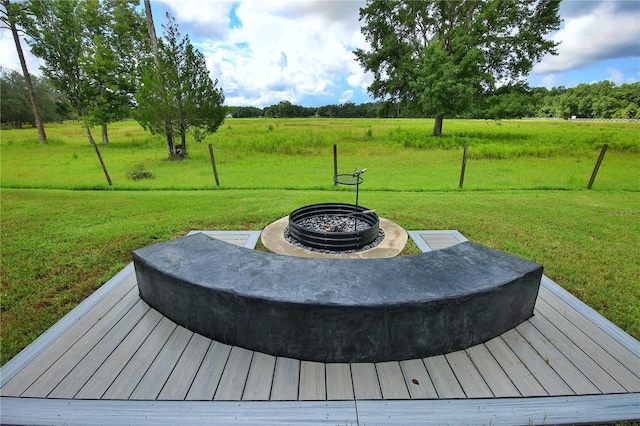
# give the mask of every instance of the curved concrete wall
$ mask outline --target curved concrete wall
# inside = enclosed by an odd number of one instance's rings
[[[317,259],[290,257],[241,248],[200,234],[196,234],[133,251],[133,256],[141,297],[150,305],[180,325],[217,341],[274,355],[324,362],[373,362],[419,358],[463,349],[490,339],[514,327],[532,316],[542,274],[542,266],[471,242],[462,243],[446,249],[408,256],[385,259]]]

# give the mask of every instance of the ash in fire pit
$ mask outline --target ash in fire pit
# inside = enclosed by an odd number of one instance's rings
[[[308,250],[333,254],[351,253],[370,249],[378,245],[384,238],[384,233],[379,226],[379,219],[376,213],[363,207],[347,204],[330,203],[310,205],[300,208],[291,213],[289,217],[289,225],[284,232],[285,239],[290,243]]]

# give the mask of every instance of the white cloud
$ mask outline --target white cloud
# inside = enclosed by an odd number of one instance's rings
[[[16,70],[21,72],[21,67],[16,49],[15,43],[12,35],[10,31],[6,29],[0,30],[0,67]],[[21,40],[21,44],[29,72],[31,75],[41,76],[40,68],[42,61],[29,53],[29,49],[27,43],[23,40]]]
[[[337,96],[343,91],[345,82],[351,86],[359,88],[368,86],[371,80],[356,63],[352,51],[357,47],[363,47],[364,39],[360,33],[358,9],[363,3],[351,1],[245,1],[238,3],[234,12],[242,24],[231,29],[227,18],[227,29],[223,38],[201,37],[199,43],[194,43],[205,54],[212,76],[220,80],[220,85],[225,91],[227,104],[264,106],[286,100],[296,103],[305,97],[314,95]],[[195,21],[197,13],[184,9],[196,7],[196,3],[180,3],[182,14],[175,17],[181,25],[180,19]],[[210,3],[196,2],[202,10]],[[211,24],[221,21],[209,16]],[[203,14],[198,17],[198,24],[203,24]]]
[[[556,86],[557,75],[553,74],[549,74],[551,75],[547,75],[542,79],[541,86],[550,89]]]
[[[625,77],[623,73],[618,70],[610,68],[608,70],[607,68],[608,77],[604,80],[608,80],[616,84],[616,85],[620,85],[624,83]]]
[[[190,27],[188,32],[191,38],[207,37],[214,38],[223,37],[227,34],[229,27],[229,14],[234,4],[232,1],[219,0],[215,1],[187,0],[154,0],[152,4],[163,4],[175,18],[178,23],[188,23]],[[154,21],[156,25],[166,23],[166,19],[164,15],[162,16],[154,16]],[[181,26],[180,31],[186,33]]]
[[[566,18],[564,26],[551,37],[555,41],[560,41],[557,56],[547,55],[533,68],[533,73],[561,72],[580,68],[600,60],[640,56],[640,14],[621,10],[615,2],[590,3],[584,2],[585,6],[591,5],[596,6],[588,13],[582,8],[580,14]]]
[[[352,90],[345,90],[341,95],[339,99],[339,102],[342,104],[351,101],[354,95],[354,91]]]

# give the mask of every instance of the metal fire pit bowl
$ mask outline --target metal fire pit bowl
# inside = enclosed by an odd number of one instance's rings
[[[336,251],[355,250],[370,244],[376,240],[379,234],[379,218],[376,213],[363,207],[350,204],[336,203],[325,203],[305,206],[293,211],[289,217],[289,235],[305,246],[311,247],[322,250]],[[350,229],[336,232],[313,229],[304,226],[299,223],[310,218],[315,218],[324,216],[333,216],[353,218],[355,222],[359,222],[368,225],[359,230]]]

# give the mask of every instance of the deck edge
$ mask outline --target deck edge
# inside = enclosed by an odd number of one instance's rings
[[[133,262],[131,262],[109,280],[52,326],[35,340],[4,365],[0,369],[0,388],[3,386],[72,326],[77,322],[108,295],[114,290],[127,278],[134,273],[134,267]]]
[[[555,295],[574,309],[595,325],[606,333],[636,356],[640,357],[640,343],[634,338],[606,318],[577,298],[558,284],[545,275],[543,275],[541,284]]]
[[[150,401],[92,400],[53,399],[2,397],[0,401],[2,408],[0,415],[0,423],[21,425],[26,424],[49,424],[86,425],[90,424],[113,425],[129,424],[144,425],[208,424],[214,421],[218,425],[232,424],[237,425],[269,425],[305,423],[358,424],[355,401],[327,401],[283,402],[272,401],[256,402],[206,401]]]

